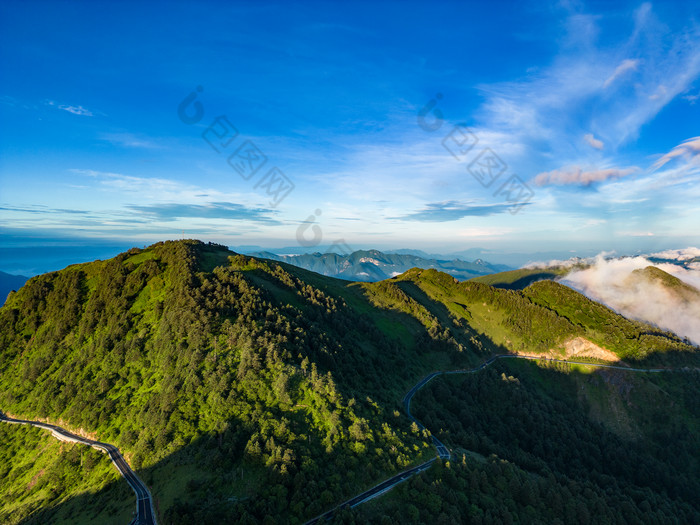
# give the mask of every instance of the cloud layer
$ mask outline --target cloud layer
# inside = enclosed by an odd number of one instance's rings
[[[633,270],[654,266],[678,278],[696,288],[700,286],[700,271],[686,268],[670,263],[654,264],[644,257],[609,259],[599,256],[591,267],[569,273],[561,282],[583,293],[590,298],[603,303],[627,317],[649,322],[666,330],[670,330],[683,337],[688,337],[694,344],[700,344],[700,292],[694,300],[687,301],[657,281],[631,278]]]
[[[694,137],[687,140],[675,147],[656,161],[653,166],[653,169],[658,169],[675,158],[680,157],[684,157],[691,160],[697,157],[700,153],[700,137]]]
[[[129,209],[148,215],[155,219],[167,221],[182,218],[215,219],[257,221],[272,224],[279,224],[280,222],[270,216],[275,213],[265,209],[247,207],[241,204],[225,202],[214,202],[206,205],[182,204],[176,203],[147,205],[143,206],[136,205],[128,206]]]
[[[512,204],[495,204],[479,205],[454,201],[444,201],[446,202],[432,203],[427,204],[424,209],[409,214],[398,218],[404,220],[432,222],[442,222],[455,221],[467,216],[487,216],[502,213],[513,208]]]
[[[577,166],[564,168],[541,173],[535,176],[534,183],[539,186],[551,184],[560,185],[580,185],[587,186],[595,182],[601,182],[610,179],[616,179],[624,177],[637,172],[638,168],[634,167],[591,170],[587,171]]]

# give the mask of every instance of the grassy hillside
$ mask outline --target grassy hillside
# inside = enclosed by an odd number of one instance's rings
[[[696,302],[700,300],[700,290],[699,290],[676,277],[656,267],[648,266],[646,268],[634,270],[624,283],[628,286],[634,286],[641,282],[660,284],[668,293],[685,302]]]
[[[0,424],[0,523],[11,525],[23,523],[38,524],[64,522],[78,525],[96,523],[121,525],[129,522],[135,507],[135,495],[105,455],[89,447],[71,443],[61,443],[44,430],[18,425]]]
[[[162,521],[166,523],[213,523],[302,522],[398,471],[435,456],[424,435],[412,428],[399,403],[404,393],[429,370],[471,367],[495,352],[563,352],[566,341],[583,336],[632,363],[697,364],[697,351],[671,334],[627,319],[552,281],[538,282],[522,291],[505,290],[474,282],[461,282],[434,270],[412,270],[394,279],[375,283],[353,283],[327,278],[286,264],[237,255],[221,246],[190,241],[158,243],[144,250],[133,249],[110,260],[82,264],[33,278],[0,309],[0,409],[27,418],[47,418],[75,430],[80,428],[118,446],[151,489]],[[73,488],[71,481],[63,496],[45,502],[45,507],[61,513]],[[85,503],[90,513],[105,503]]]
[[[629,362],[663,365],[679,362],[698,364],[698,350],[674,335],[645,323],[628,320],[606,307],[561,284],[549,280],[539,281],[520,291],[499,289],[472,281],[458,283],[448,275],[432,270],[412,270],[389,281],[362,285],[370,290],[394,287],[403,290],[410,300],[396,301],[396,307],[410,312],[412,301],[427,307],[458,342],[462,342],[475,352],[481,351],[485,354],[510,352],[549,353],[556,357],[558,349],[563,355],[563,344],[575,337],[583,337],[603,347]]]
[[[541,280],[552,279],[564,275],[570,271],[571,268],[553,267],[551,268],[540,268],[528,269],[524,268],[475,277],[469,280],[471,281],[490,285],[499,288],[515,290],[521,290],[533,283]]]

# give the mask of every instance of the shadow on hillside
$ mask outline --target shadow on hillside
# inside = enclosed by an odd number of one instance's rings
[[[600,494],[610,489],[610,480],[615,480],[615,490],[636,497],[642,489],[651,503],[689,505],[700,511],[696,494],[700,487],[696,465],[700,439],[691,429],[700,423],[696,400],[700,392],[700,383],[696,372],[639,373],[610,369],[597,369],[587,372],[574,366],[557,363],[544,364],[521,360],[502,360],[475,374],[441,376],[415,395],[412,407],[414,415],[442,441],[450,447],[458,447],[487,456],[494,454],[531,472],[545,476],[562,475],[579,483],[590,483]]]
[[[159,524],[210,523],[258,523],[253,520],[237,502],[247,499],[246,493],[252,486],[260,490],[259,479],[244,479],[239,458],[229,469],[222,468],[229,460],[219,461],[223,451],[215,437],[205,435],[164,458],[149,468],[135,469],[136,474],[148,487],[151,492]],[[105,519],[100,514],[106,506],[123,509],[126,504],[129,508],[129,516],[135,516],[135,499],[134,494],[125,479],[121,478],[95,493],[80,495],[46,509],[40,509],[24,521],[21,525],[38,525],[62,523],[73,524],[128,525],[122,518]],[[227,482],[236,485],[236,489],[223,498]],[[246,465],[246,471],[256,473],[256,465]],[[243,452],[242,447],[234,454],[239,457]]]
[[[624,358],[623,362],[633,368],[666,369],[671,368],[685,370],[700,369],[700,348],[696,347],[695,351],[680,351],[676,350],[661,352],[656,352],[641,359]]]
[[[484,334],[478,332],[469,324],[468,319],[458,328],[454,325],[453,315],[444,304],[431,298],[419,287],[415,283],[407,281],[402,281],[394,283],[401,289],[435,316],[444,328],[449,328],[453,334],[458,336],[458,342],[471,349],[474,356],[481,361],[491,354],[505,354],[512,353],[510,349],[497,343]],[[478,364],[474,359],[466,360],[459,359],[454,363],[456,367]],[[471,338],[478,339],[483,349],[475,348]]]
[[[648,432],[642,423],[659,425],[649,435],[658,442],[673,442],[681,446],[685,436],[693,435],[683,421],[681,408],[692,401],[685,389],[694,383],[697,391],[697,372],[642,374],[618,370],[597,369],[585,374],[567,365],[552,363],[544,366],[532,361],[502,360],[476,374],[447,376],[431,383],[416,395],[414,411],[428,428],[452,447],[459,446],[487,455],[496,452],[500,457],[509,458],[509,442],[499,443],[498,432],[510,432],[493,428],[492,435],[485,433],[492,444],[480,437],[476,444],[455,442],[455,430],[445,421],[440,420],[438,406],[434,405],[427,417],[419,410],[424,394],[432,392],[437,402],[454,404],[455,414],[462,415],[462,408],[490,402],[496,415],[492,425],[504,418],[510,427],[519,424],[517,417],[523,407],[508,408],[509,403],[518,403],[521,398],[514,390],[520,385],[541,391],[552,401],[563,400],[562,410],[574,411],[580,420],[602,425],[608,433],[594,443],[586,442],[585,448],[606,446],[614,436],[620,450],[625,450],[639,441],[641,431]],[[259,463],[242,463],[243,445],[236,446],[235,457],[229,457],[216,436],[205,434],[148,468],[137,470],[137,474],[151,490],[157,510],[170,510],[158,513],[159,524],[261,523],[266,511],[256,507],[256,495],[273,492],[275,485],[265,484],[265,467]],[[41,510],[24,521],[23,525],[51,523],[87,524],[96,522],[95,517],[106,507],[120,508],[126,498],[133,506],[133,495],[124,480],[120,479],[96,493],[78,496],[49,509]],[[442,391],[454,381],[478,381],[490,375],[496,387],[469,394],[461,401],[454,397],[460,388]],[[552,423],[551,435],[542,427],[527,427],[525,433],[514,438],[522,444],[527,435],[546,436],[553,446],[544,448],[548,454],[556,449],[555,444],[571,438],[560,434],[567,426]],[[538,470],[549,458],[532,450],[528,456],[516,455],[510,459],[528,470]],[[316,516],[328,507],[320,498],[302,510],[306,519]],[[290,514],[286,490],[279,492],[276,515]],[[606,465],[600,466],[602,475],[619,476],[632,469],[633,465],[625,463],[619,472],[608,471]],[[632,477],[632,481],[657,491],[662,490],[644,478]],[[678,481],[668,481],[670,489],[682,496],[682,478]],[[524,425],[531,425],[533,412],[526,410]],[[564,469],[568,459],[564,454],[557,468]],[[122,525],[127,523],[100,519],[100,523]],[[587,389],[606,394],[602,397],[588,394]],[[673,462],[673,458],[665,457],[664,462]],[[626,418],[633,422],[626,426]],[[695,409],[694,417],[700,418]]]
[[[266,466],[259,456],[254,457],[244,452],[244,444],[240,444],[232,452],[214,433],[201,436],[147,468],[135,469],[136,474],[148,487],[152,495],[159,525],[189,525],[194,523],[204,525],[278,523],[301,524],[325,511],[335,503],[349,499],[392,474],[372,470],[371,466],[358,467],[358,458],[349,451],[341,453],[347,468],[342,474],[342,479],[354,479],[361,489],[349,482],[340,484],[340,495],[329,492],[341,477],[337,461],[323,461],[321,450],[316,456],[320,465],[333,469],[330,476],[314,475],[297,466],[295,474],[285,477],[279,471]],[[130,511],[135,511],[134,495],[122,477],[96,493],[77,496],[47,509],[41,509],[24,521],[21,525],[72,524],[128,525],[124,520],[95,519],[103,508],[110,506],[123,506],[127,499]],[[72,509],[82,509],[80,516]]]
[[[521,290],[534,283],[535,282],[543,280],[551,280],[557,277],[558,275],[554,273],[545,271],[521,277],[510,283],[495,283],[491,285],[496,288],[515,290]]]
[[[132,490],[124,479],[120,478],[119,480],[111,482],[97,492],[82,494],[44,508],[40,508],[21,522],[21,525],[41,525],[52,524],[91,525],[97,523],[108,525],[126,525],[135,515],[136,499]],[[125,522],[124,515],[128,516]]]

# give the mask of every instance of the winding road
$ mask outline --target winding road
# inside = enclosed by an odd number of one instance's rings
[[[59,440],[84,444],[107,453],[113,463],[130,486],[136,495],[137,503],[136,516],[128,525],[157,525],[151,494],[147,487],[134,473],[118,449],[113,445],[81,437],[55,425],[39,422],[10,418],[0,411],[0,421],[13,424],[26,424],[48,430]],[[475,373],[486,368],[499,359],[516,359],[537,360],[623,370],[635,372],[649,372],[653,373],[676,370],[677,369],[647,368],[636,368],[617,365],[602,364],[508,354],[495,355],[476,368],[433,372],[424,377],[407,392],[402,401],[407,415],[422,431],[426,427],[410,413],[410,404],[413,396],[431,380],[440,375]],[[428,469],[437,458],[433,459],[395,475],[364,492],[348,500],[307,522],[306,525],[311,525],[332,519],[336,512],[344,508],[353,508],[387,492],[397,485]],[[451,457],[449,449],[431,433],[431,439],[439,458],[448,461]]]
[[[87,445],[107,453],[113,463],[135,493],[137,501],[135,518],[128,525],[157,525],[151,494],[147,487],[137,476],[130,467],[118,449],[113,445],[81,437],[55,425],[39,422],[10,418],[0,411],[0,421],[12,424],[24,424],[49,430],[56,439],[67,442],[74,442]]]
[[[416,393],[435,377],[442,375],[473,373],[483,370],[499,359],[520,359],[573,364],[621,370],[635,372],[649,372],[654,373],[678,370],[659,368],[636,368],[618,365],[601,364],[588,362],[582,362],[559,359],[551,359],[542,357],[507,354],[500,354],[492,357],[475,368],[433,372],[425,376],[409,390],[402,400],[403,405],[407,415],[422,430],[426,428],[422,423],[411,414],[410,407],[411,400]],[[305,525],[312,525],[322,521],[329,521],[340,510],[347,507],[352,508],[387,492],[400,483],[419,473],[428,469],[437,458],[434,458],[424,463],[390,478],[355,497],[308,521]],[[431,433],[431,439],[439,458],[443,460],[449,460],[451,456],[449,449]]]

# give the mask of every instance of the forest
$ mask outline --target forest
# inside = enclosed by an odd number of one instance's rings
[[[152,491],[162,523],[302,523],[396,473],[434,457],[428,434],[413,427],[400,402],[406,391],[430,370],[471,368],[496,353],[557,350],[569,338],[583,336],[637,365],[698,366],[698,349],[668,332],[624,318],[554,281],[540,281],[520,291],[499,289],[480,283],[461,282],[434,270],[414,270],[380,283],[347,283],[280,263],[236,254],[223,246],[195,241],[170,241],[32,278],[0,308],[0,409],[9,414],[59,423],[117,445]],[[649,522],[646,502],[664,510],[665,516],[697,517],[697,442],[682,433],[697,428],[697,414],[674,378],[658,387],[687,409],[680,418],[649,419],[645,426],[659,432],[630,445],[574,406],[556,393],[567,385],[538,378],[542,373],[572,377],[557,371],[523,368],[514,376],[529,386],[512,399],[513,382],[504,385],[500,374],[514,375],[501,364],[472,377],[440,379],[416,396],[416,413],[424,424],[464,457],[436,466],[377,501],[337,515],[339,522],[432,522],[437,507],[442,521],[461,516],[477,523],[516,522],[569,522],[592,493],[600,506],[585,505],[590,522],[616,522],[621,512]],[[23,510],[28,523],[62,522],[78,480],[68,476],[60,493],[38,508],[28,500]],[[122,493],[91,478],[86,489],[104,497],[95,512]],[[1,433],[0,450],[16,446],[13,427]],[[597,385],[590,394],[617,400],[620,393]],[[8,479],[23,480],[18,470],[28,466],[11,464],[3,467]],[[673,457],[659,453],[658,443],[678,441]],[[0,522],[19,512],[17,504],[0,506]],[[657,481],[644,483],[630,471],[637,465]],[[547,503],[554,492],[563,502],[552,515]],[[611,448],[589,454],[603,439]],[[494,496],[507,484],[510,498]],[[679,428],[661,421],[689,421]]]

